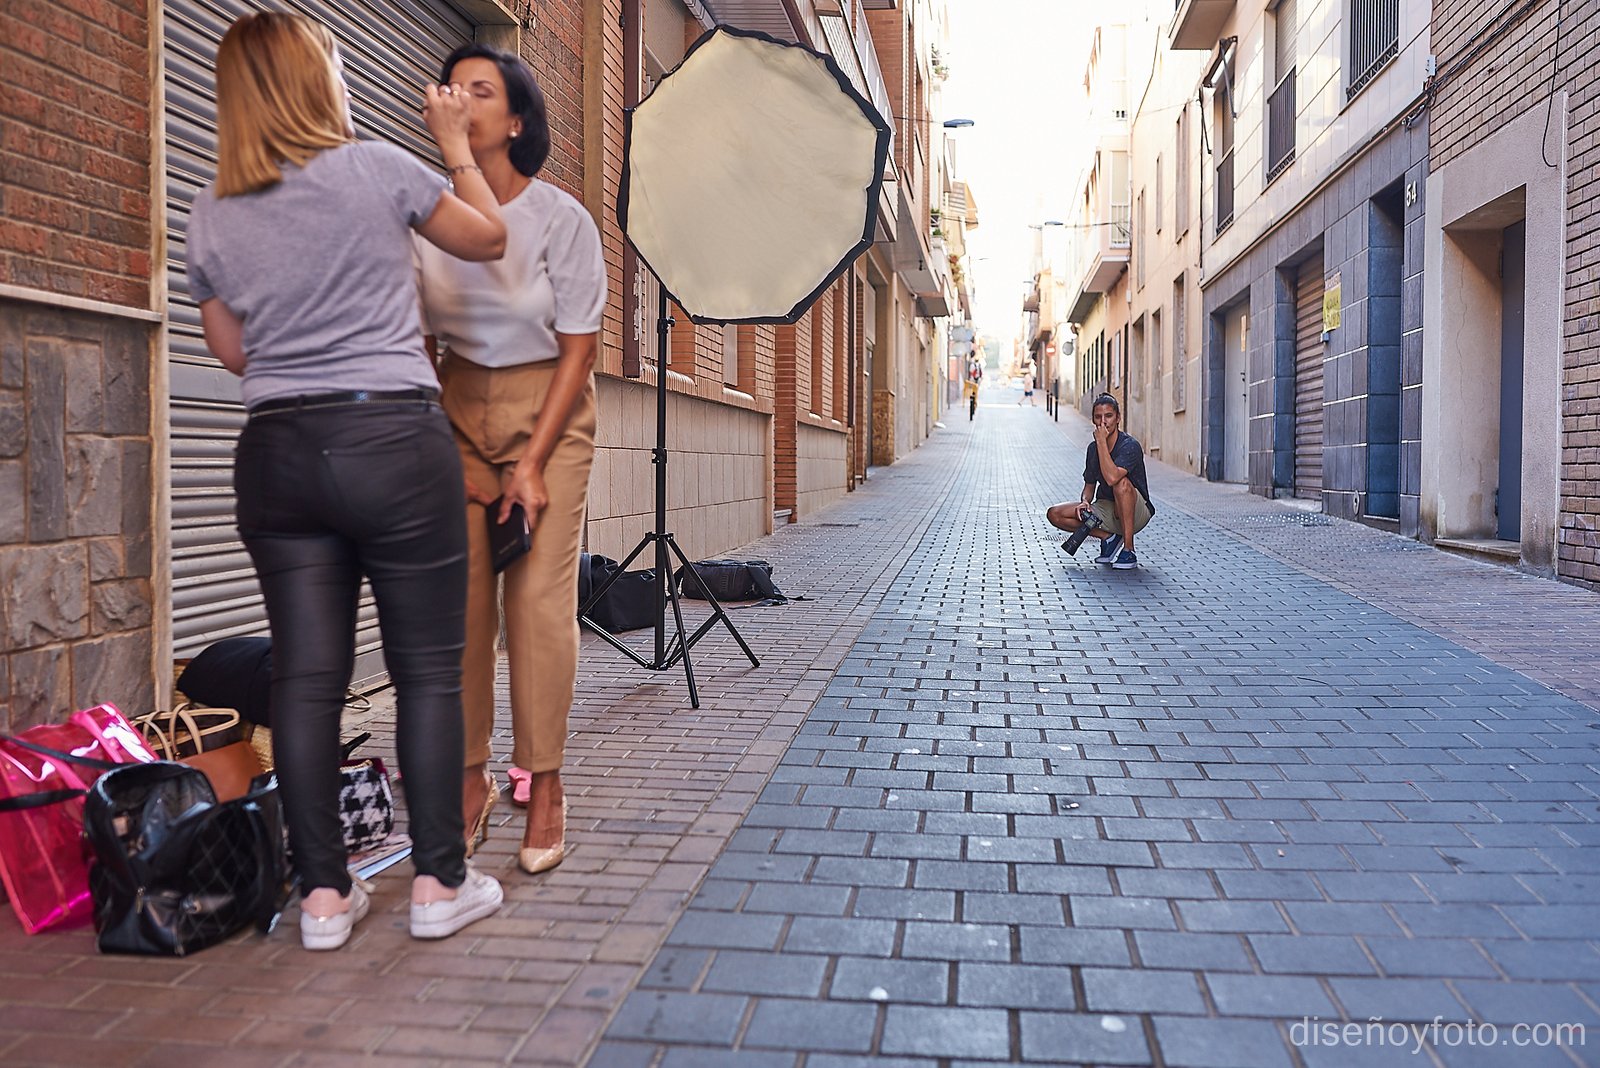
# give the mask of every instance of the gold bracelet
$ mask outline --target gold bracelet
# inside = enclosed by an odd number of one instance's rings
[[[481,167],[475,164],[465,164],[448,168],[448,173],[454,175],[468,171],[475,171],[481,175],[483,174]]]

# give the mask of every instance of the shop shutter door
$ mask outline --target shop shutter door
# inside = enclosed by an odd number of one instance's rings
[[[232,448],[244,421],[237,382],[204,349],[197,308],[189,296],[185,274],[185,231],[195,192],[213,179],[216,159],[213,63],[220,37],[235,18],[259,7],[239,0],[177,0],[164,4],[168,223],[170,412],[174,655],[185,658],[224,636],[267,633],[265,611],[250,560],[235,534],[232,486]],[[400,144],[434,166],[440,165],[419,114],[421,87],[436,77],[443,57],[473,36],[470,23],[447,4],[422,0],[358,0],[321,2],[298,0],[281,6],[307,14],[328,26],[340,43],[358,136]],[[356,682],[371,682],[383,673],[375,608],[364,591],[358,618]]]
[[[1324,423],[1324,379],[1323,375],[1324,345],[1321,339],[1324,282],[1321,262],[1318,258],[1302,266],[1298,274],[1296,296],[1295,455],[1294,496],[1320,500],[1322,488],[1322,454]]]

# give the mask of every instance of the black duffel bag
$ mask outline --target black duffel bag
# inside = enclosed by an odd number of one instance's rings
[[[198,705],[209,708],[236,709],[244,719],[259,726],[270,727],[270,701],[272,658],[271,639],[266,637],[241,636],[220,640],[205,648],[185,666],[176,683],[177,689]]]
[[[578,611],[610,634],[654,626],[657,618],[655,569],[623,572],[594,606],[588,604],[593,594],[609,577],[619,571],[620,563],[603,555],[580,553],[578,576]]]
[[[734,560],[714,559],[694,562],[692,572],[687,568],[680,568],[674,577],[682,597],[707,601],[707,592],[719,602],[761,600],[782,603],[789,599],[772,582],[773,565],[763,560]]]
[[[270,931],[287,900],[289,889],[281,808],[274,776],[260,776],[243,797],[219,804],[204,773],[181,763],[160,762],[122,766],[96,780],[85,799],[84,830],[97,858],[88,873],[98,947],[102,952],[182,956],[220,942],[253,923],[263,933]]]

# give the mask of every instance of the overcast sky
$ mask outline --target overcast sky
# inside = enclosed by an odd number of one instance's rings
[[[944,117],[974,119],[976,126],[957,131],[957,175],[971,186],[980,216],[980,228],[969,237],[977,330],[1000,337],[1009,355],[1011,338],[1019,332],[1024,283],[1031,274],[1032,223],[1067,218],[1074,179],[1083,159],[1080,141],[1082,81],[1095,11],[1118,0],[947,0],[951,25],[950,75],[943,87]]]

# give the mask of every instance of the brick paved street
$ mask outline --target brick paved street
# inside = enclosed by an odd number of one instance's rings
[[[1005,1062],[1190,1066],[1600,1064],[1600,786],[1596,777],[1600,682],[1592,651],[1600,598],[1158,469],[1151,476],[1160,514],[1140,542],[1141,571],[1115,572],[1064,554],[1041,518],[1045,505],[1077,494],[1085,423],[1001,404],[950,428],[830,510],[748,548],[776,564],[778,585],[811,600],[733,614],[764,662],[752,670],[720,635],[698,646],[704,708],[689,710],[680,675],[649,676],[587,640],[569,759],[573,855],[549,876],[526,878],[512,864],[520,811],[502,809],[483,862],[507,881],[509,907],[456,939],[425,945],[405,936],[405,876],[380,876],[375,912],[341,953],[305,955],[290,920],[268,940],[248,935],[183,961],[98,957],[86,931],[26,936],[0,923],[0,1064],[318,1065],[367,1054],[388,1064],[589,1063],[594,1066],[901,1068]],[[1490,1021],[1508,1045],[1361,1046],[1296,1043],[1296,1024],[1373,1018],[1411,1023]],[[1516,1022],[1587,1025],[1587,1046],[1511,1048]]]

